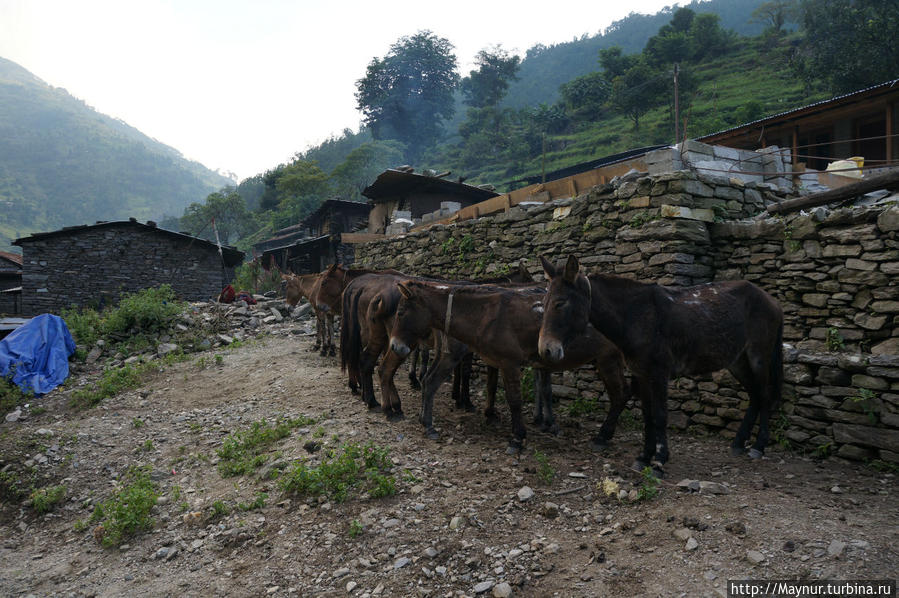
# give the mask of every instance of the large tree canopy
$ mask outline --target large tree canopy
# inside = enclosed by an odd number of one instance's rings
[[[357,107],[363,114],[365,123],[376,140],[395,139],[407,144],[410,159],[418,157],[423,149],[434,143],[443,132],[443,121],[454,115],[453,91],[459,80],[453,44],[427,30],[408,37],[403,37],[393,44],[384,59],[374,58],[368,66],[365,77],[357,81]]]
[[[494,48],[481,50],[476,57],[477,70],[470,71],[469,76],[463,79],[461,83],[461,88],[464,99],[464,103],[475,108],[482,108],[497,105],[507,92],[510,82],[517,80],[517,74],[521,61],[519,56],[515,55],[510,56],[507,51],[498,46]]]
[[[899,77],[899,2],[878,0],[804,0],[801,5],[802,22],[806,35],[803,51],[802,66],[808,78],[819,76],[828,82],[833,92],[848,92]]]

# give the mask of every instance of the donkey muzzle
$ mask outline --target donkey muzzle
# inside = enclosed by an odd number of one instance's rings
[[[554,339],[545,338],[541,335],[538,345],[538,351],[541,358],[546,361],[551,362],[560,362],[564,357],[564,350],[561,342]]]
[[[392,351],[401,357],[406,357],[411,351],[410,347],[401,341],[394,337],[390,337],[390,347]]]

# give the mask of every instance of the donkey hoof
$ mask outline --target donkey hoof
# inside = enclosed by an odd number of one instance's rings
[[[366,403],[369,410],[372,411],[380,411],[381,409],[381,405],[375,400],[373,400]]]
[[[556,422],[546,422],[540,428],[541,432],[553,435],[558,436],[560,432],[560,428]]]
[[[754,460],[757,459],[761,459],[764,455],[763,451],[759,450],[755,448],[751,448],[749,451],[749,458]]]
[[[730,450],[731,456],[736,457],[738,457],[744,454],[745,454],[746,450],[744,447],[736,446],[732,446]]]
[[[414,390],[421,390],[421,384],[416,380],[414,380],[410,379],[410,387]]]
[[[654,464],[651,469],[653,476],[659,479],[663,479],[667,476],[664,470],[659,464]]]
[[[649,462],[644,460],[641,458],[637,458],[631,465],[632,469],[642,472],[646,468],[650,466]]]
[[[336,351],[334,347],[333,346],[329,349],[328,354],[330,356],[336,356]]]
[[[462,404],[462,407],[466,412],[473,413],[477,411],[475,405],[470,402]]]
[[[519,439],[512,439],[507,447],[506,452],[507,455],[517,455],[521,453],[523,449],[523,441]]]
[[[485,409],[484,413],[485,417],[488,421],[495,421],[499,419],[498,413],[495,409],[489,408],[491,409]]]
[[[604,438],[598,437],[594,437],[591,441],[590,446],[593,451],[600,452],[604,451],[608,448],[608,444]]]
[[[428,428],[425,432],[425,436],[430,440],[436,441],[440,438],[440,434],[436,429],[432,428]]]
[[[399,410],[395,410],[387,413],[386,416],[387,420],[391,422],[396,422],[401,421],[405,419],[403,412]]]

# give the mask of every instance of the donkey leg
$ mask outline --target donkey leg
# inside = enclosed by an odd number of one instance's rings
[[[613,437],[621,414],[625,408],[629,397],[628,384],[623,372],[623,360],[619,367],[606,363],[601,367],[597,367],[597,373],[603,381],[610,400],[609,411],[600,429],[591,441],[592,449],[599,451],[605,449]],[[638,384],[635,378],[634,385]]]
[[[320,352],[320,356],[327,356],[329,347],[331,343],[331,334],[328,317],[326,313],[323,312],[319,315],[322,328],[322,342]]]
[[[543,374],[544,370],[536,369],[533,370],[534,374],[534,392],[533,423],[535,425],[541,425],[544,420],[544,408],[545,402],[544,393],[544,389],[542,385]]]
[[[503,382],[509,407],[512,425],[512,434],[506,453],[512,455],[518,454],[523,450],[526,432],[522,419],[522,411],[520,387],[520,371],[518,363],[510,367],[506,367],[502,369]]]
[[[316,339],[314,344],[310,347],[309,351],[312,352],[319,350],[322,344],[322,337],[323,327],[321,323],[321,319],[320,315],[317,310],[313,306],[312,310],[315,316],[316,322]]]
[[[388,350],[385,355],[378,369],[379,373],[379,378],[382,394],[382,400],[383,408],[386,418],[390,421],[398,421],[403,419],[404,415],[402,411],[400,399],[394,381],[395,372],[405,359],[392,350]]]
[[[421,385],[417,376],[417,366],[421,353],[421,349],[417,347],[412,352],[409,359],[410,365],[408,376],[410,386],[415,390],[421,390]]]
[[[373,372],[380,350],[366,346],[363,350],[360,362],[360,378],[362,389],[362,401],[371,409],[379,409],[380,405],[375,397],[373,385]]]
[[[328,318],[328,323],[329,345],[328,356],[336,356],[336,343],[334,342],[335,332],[335,318],[333,313],[329,313]]]
[[[422,408],[420,418],[420,422],[425,428],[425,433],[428,438],[435,440],[439,438],[439,434],[433,426],[433,406],[434,396],[442,383],[448,379],[455,367],[455,360],[451,357],[449,353],[444,353],[431,367],[422,382]]]
[[[736,456],[743,455],[746,451],[746,444],[759,413],[761,402],[760,390],[748,360],[744,354],[729,370],[747,391],[750,397],[750,403],[739,427],[731,446],[731,455]]]
[[[491,421],[494,421],[498,419],[498,415],[495,408],[495,404],[498,381],[498,371],[495,367],[488,366],[487,369],[486,392],[487,396],[486,405],[484,413],[486,418]]]
[[[461,398],[461,363],[457,363],[453,372],[453,378],[451,396],[456,409],[461,409],[463,406]]]
[[[537,395],[534,402],[542,402],[544,415],[541,430],[557,436],[560,430],[553,411],[553,400],[551,378],[551,374],[548,370],[534,369],[535,383],[535,391]]]
[[[640,398],[641,409],[644,422],[644,438],[643,449],[641,453],[633,463],[633,467],[642,471],[645,468],[650,466],[656,451],[656,433],[653,412],[652,381],[641,379],[638,387]]]
[[[471,412],[477,411],[471,400],[470,393],[470,384],[472,368],[473,354],[468,351],[463,358],[459,366],[460,376],[460,397],[461,405],[466,411]]]

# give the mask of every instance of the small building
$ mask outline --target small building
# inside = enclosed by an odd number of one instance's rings
[[[319,208],[300,223],[281,231],[274,237],[253,246],[262,257],[262,263],[265,268],[270,268],[273,264],[281,270],[299,274],[322,271],[332,263],[352,263],[354,258],[353,246],[343,242],[342,235],[366,229],[370,207],[367,203],[333,199],[323,202]]]
[[[790,153],[794,167],[803,164],[811,169],[824,170],[832,160],[862,156],[866,167],[889,166],[899,155],[899,137],[895,123],[899,117],[899,78],[853,92],[784,112],[698,138],[701,143],[750,150],[777,145]]]
[[[13,253],[0,251],[0,314],[21,314],[22,257],[22,256]]]
[[[121,294],[169,283],[180,298],[186,300],[208,300],[217,298],[223,287],[233,279],[235,267],[242,263],[244,254],[230,246],[223,246],[220,251],[216,244],[196,237],[159,228],[153,222],[141,223],[133,218],[127,221],[99,222],[93,225],[74,226],[16,239],[13,244],[23,248],[22,297],[22,312],[27,315],[58,311],[73,306],[97,306],[114,302]]]
[[[464,208],[485,201],[498,195],[491,186],[474,186],[446,179],[441,175],[427,173],[419,174],[408,168],[389,169],[380,174],[372,184],[362,191],[362,195],[368,198],[372,207],[369,216],[368,233],[381,234],[393,232],[387,229],[392,225],[402,221],[411,226],[447,217]]]

